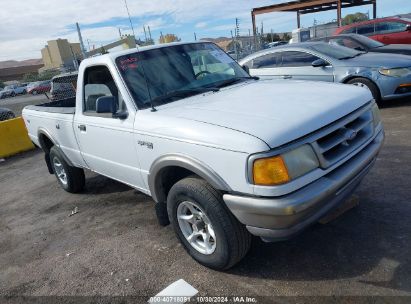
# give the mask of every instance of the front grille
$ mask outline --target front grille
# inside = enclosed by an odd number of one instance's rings
[[[373,134],[373,116],[371,110],[368,108],[367,110],[356,113],[350,117],[336,128],[330,129],[330,131],[316,140],[313,144],[313,146],[316,152],[320,162],[320,166],[324,169],[328,168],[354,151],[370,139]]]

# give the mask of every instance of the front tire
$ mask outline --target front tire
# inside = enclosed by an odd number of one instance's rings
[[[233,266],[241,260],[247,253],[251,244],[251,235],[246,229],[232,214],[225,205],[221,194],[205,181],[195,177],[188,177],[176,183],[171,189],[168,195],[167,202],[167,208],[171,223],[177,236],[188,253],[197,261],[201,264],[207,267],[219,270],[227,269]]]
[[[64,158],[60,152],[57,147],[53,146],[50,150],[50,154],[49,154],[51,166],[59,184],[66,191],[72,193],[76,193],[81,191],[84,187],[85,183],[85,179],[84,170],[79,168],[68,165]]]
[[[381,103],[381,95],[379,90],[377,86],[371,81],[365,78],[355,78],[348,81],[347,84],[350,84],[358,86],[368,88],[371,93],[373,97],[377,103]]]

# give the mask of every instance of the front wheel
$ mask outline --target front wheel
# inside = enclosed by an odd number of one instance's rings
[[[347,84],[351,84],[354,85],[368,89],[371,93],[376,102],[379,103],[381,102],[381,97],[380,92],[377,86],[371,81],[365,78],[355,78],[348,81]]]
[[[84,170],[79,168],[68,165],[64,158],[58,149],[54,145],[50,150],[49,156],[53,171],[61,187],[66,191],[72,193],[76,193],[81,191],[84,187],[85,183],[85,179]]]
[[[239,262],[247,253],[251,244],[251,235],[246,229],[231,213],[225,205],[220,193],[209,185],[206,181],[195,177],[188,177],[176,183],[171,189],[168,195],[167,202],[167,208],[171,223],[177,236],[188,253],[196,260],[203,265],[217,270],[227,269]]]

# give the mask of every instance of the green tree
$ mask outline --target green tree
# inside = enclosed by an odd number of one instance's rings
[[[268,33],[264,38],[264,41],[268,43],[273,42],[275,42],[281,40],[279,35],[275,33],[271,34],[272,33]]]
[[[342,25],[350,25],[348,24],[364,21],[369,20],[369,19],[368,15],[363,13],[358,12],[354,14],[349,14],[345,16],[342,20]]]
[[[174,34],[165,34],[167,35],[162,35],[159,40],[160,45],[161,44],[164,43],[177,42],[182,40]]]
[[[24,74],[22,81],[25,82],[32,82],[37,81],[39,76],[38,73],[32,72],[30,73],[28,73]]]
[[[38,79],[40,81],[46,80],[50,80],[53,77],[61,73],[59,72],[61,71],[55,70],[48,70],[46,71],[42,72],[44,73],[39,74]]]
[[[280,40],[284,41],[288,41],[287,42],[292,38],[290,34],[288,33],[284,33],[282,39]]]

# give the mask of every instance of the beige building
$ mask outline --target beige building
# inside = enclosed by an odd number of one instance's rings
[[[73,54],[77,59],[81,59],[82,55],[81,54],[80,43],[71,43],[66,39],[49,40],[46,46],[41,50],[42,58],[44,65],[45,66],[38,71],[42,72],[47,70],[58,69],[62,67],[69,68],[74,67],[73,59],[74,61]]]

